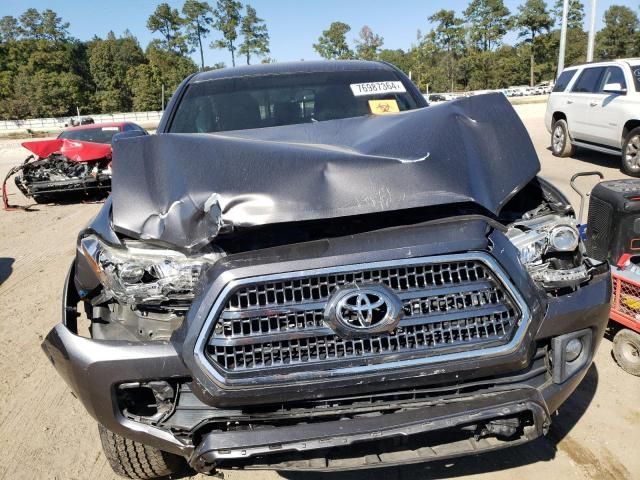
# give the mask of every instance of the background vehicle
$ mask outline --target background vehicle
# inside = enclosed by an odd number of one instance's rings
[[[436,103],[448,101],[447,97],[443,94],[429,94],[428,99],[429,103]]]
[[[623,172],[634,177],[640,176],[640,59],[628,59],[588,64],[567,68],[559,77],[548,101],[545,119],[546,126],[551,135],[551,145],[554,155],[561,157],[571,157],[577,147],[620,156]]]
[[[56,137],[62,139],[99,143],[112,145],[112,140],[114,135],[121,132],[142,132],[147,133],[145,129],[132,122],[107,122],[98,124],[92,123],[67,128]]]
[[[197,471],[211,474],[217,466],[310,470],[333,470],[404,464],[471,454],[533,440],[547,431],[553,413],[584,378],[606,326],[611,287],[608,264],[589,259],[580,240],[573,211],[564,196],[537,175],[540,165],[525,127],[503,94],[474,95],[432,109],[405,75],[387,63],[336,61],[261,65],[199,73],[187,79],[174,94],[155,135],[115,139],[114,191],[98,216],[79,236],[77,254],[65,286],[63,318],[42,343],[46,355],[98,422],[105,454],[117,473],[149,477],[167,475],[185,460]],[[78,322],[90,323],[91,339],[79,335]],[[414,449],[407,437],[426,448]]]
[[[26,197],[33,198],[36,203],[45,203],[82,198],[102,194],[110,190],[111,182],[111,144],[114,135],[121,132],[135,132],[146,135],[146,131],[135,123],[127,122],[88,124],[66,129],[54,140],[42,140],[25,142],[21,145],[33,153],[24,162],[10,170],[4,180],[2,190],[4,210],[14,209],[15,205],[10,205],[6,185],[9,178],[15,175],[15,184]]]

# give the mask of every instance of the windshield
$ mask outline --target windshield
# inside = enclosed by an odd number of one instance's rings
[[[91,142],[106,144],[111,144],[114,135],[119,132],[119,128],[115,126],[111,127],[105,127],[87,128],[75,130],[68,130],[61,133],[58,138]]]
[[[177,109],[169,131],[176,133],[204,133],[288,125],[362,116],[374,113],[390,113],[413,109],[424,106],[413,97],[399,77],[392,71],[372,70],[366,71],[319,72],[255,76],[211,80],[193,83],[188,88]]]

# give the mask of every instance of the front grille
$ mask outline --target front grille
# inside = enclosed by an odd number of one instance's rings
[[[206,357],[225,377],[252,372],[264,374],[281,372],[285,369],[334,370],[344,367],[379,365],[388,360],[395,362],[504,345],[510,341],[522,318],[522,310],[499,276],[480,255],[473,258],[453,256],[409,262],[402,261],[354,267],[338,267],[308,274],[300,272],[261,281],[245,280],[227,292],[214,316],[214,324],[205,347]],[[355,339],[342,338],[325,323],[324,310],[333,292],[344,284],[385,284],[398,296],[403,306],[403,317],[393,331]]]

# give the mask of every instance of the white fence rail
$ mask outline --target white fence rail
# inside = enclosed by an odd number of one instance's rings
[[[46,118],[19,120],[0,120],[0,132],[19,131],[23,131],[28,129],[35,130],[61,129],[65,127],[65,124],[70,124],[70,118],[76,118],[68,116],[57,118]],[[137,112],[89,115],[82,115],[82,117],[91,117],[96,123],[129,121],[134,122],[159,121],[162,115],[161,111],[153,111],[149,112]]]

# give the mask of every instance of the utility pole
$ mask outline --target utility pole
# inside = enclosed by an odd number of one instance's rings
[[[588,38],[588,43],[587,62],[593,62],[594,51],[595,37],[596,20],[597,0],[592,0],[590,27]]]
[[[564,0],[563,9],[561,31],[560,44],[558,66],[557,76],[558,78],[564,69],[565,59],[566,44],[567,28],[568,20],[569,0]]]
[[[162,98],[161,100],[162,108],[163,113],[165,109],[165,87],[163,82],[162,87],[162,92],[161,94]]]

